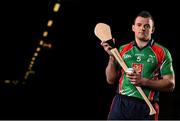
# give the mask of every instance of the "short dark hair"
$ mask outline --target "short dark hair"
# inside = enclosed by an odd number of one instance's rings
[[[136,18],[140,16],[140,17],[147,18],[151,18],[152,22],[153,20],[153,26],[154,24],[154,19],[149,11],[144,11],[146,10],[142,11],[139,13],[137,15],[134,20],[134,25],[135,23]]]

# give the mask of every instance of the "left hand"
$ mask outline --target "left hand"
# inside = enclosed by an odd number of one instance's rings
[[[142,86],[144,81],[145,81],[144,78],[142,78],[141,74],[135,71],[133,73],[129,73],[129,72],[126,73],[126,77],[130,79],[131,83],[136,86]]]

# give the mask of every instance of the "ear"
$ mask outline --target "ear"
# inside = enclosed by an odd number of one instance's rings
[[[134,29],[134,25],[132,25],[132,29],[133,33],[135,30]]]
[[[155,29],[155,27],[153,25],[152,32],[150,33],[154,33]]]

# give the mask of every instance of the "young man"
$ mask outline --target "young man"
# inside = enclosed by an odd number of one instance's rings
[[[148,11],[141,11],[136,17],[132,26],[132,30],[135,36],[135,40],[123,46],[119,47],[119,53],[122,57],[129,68],[133,68],[135,73],[126,73],[119,65],[110,51],[112,47],[108,43],[104,42],[101,43],[104,49],[109,55],[109,60],[108,64],[106,68],[106,76],[108,84],[113,84],[117,80],[119,81],[119,85],[117,91],[117,93],[114,98],[112,102],[111,108],[108,116],[108,120],[117,119],[115,120],[126,119],[158,119],[158,115],[159,111],[158,106],[158,101],[159,91],[173,91],[175,87],[175,75],[173,70],[171,54],[169,53],[168,49],[157,43],[153,40],[151,36],[155,29],[153,17],[151,15]],[[157,113],[151,117],[149,114],[149,108],[140,94],[134,86],[141,86],[146,95],[153,105]]]

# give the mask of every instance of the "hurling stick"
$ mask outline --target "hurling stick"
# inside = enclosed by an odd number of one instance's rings
[[[104,23],[98,23],[95,27],[94,32],[97,37],[103,42],[107,42],[108,40],[112,40],[112,36],[110,26]],[[128,68],[126,64],[120,55],[116,47],[114,47],[109,51],[111,51],[115,58],[118,62],[120,65],[124,70],[126,72]],[[150,115],[156,114],[156,112],[154,108],[147,97],[143,91],[141,87],[137,86],[135,86],[136,88],[144,99],[150,110],[149,116]]]

